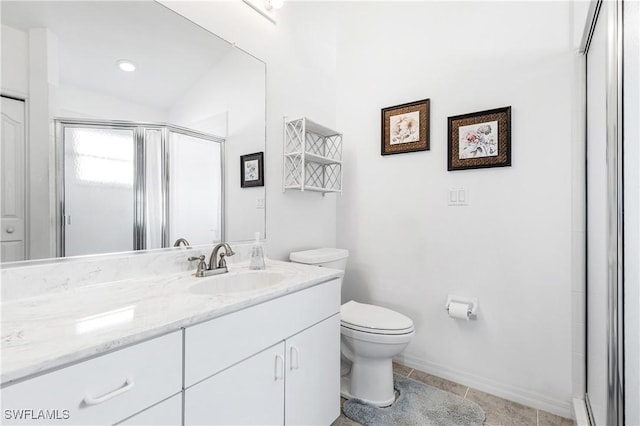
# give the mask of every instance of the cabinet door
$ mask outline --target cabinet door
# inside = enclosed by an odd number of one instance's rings
[[[120,426],[134,426],[145,425],[149,426],[162,425],[173,426],[182,424],[182,394],[180,393],[129,418],[124,421],[116,424]]]
[[[284,424],[284,378],[285,374],[284,355],[284,342],[281,342],[185,390],[185,425],[280,425]]]
[[[329,425],[339,416],[340,398],[340,326],[339,313],[286,340],[287,366],[286,375],[285,404],[286,408],[285,425]]]

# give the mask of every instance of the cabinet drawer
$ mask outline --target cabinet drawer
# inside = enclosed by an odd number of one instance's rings
[[[116,425],[120,426],[161,425],[174,426],[182,424],[182,394],[178,394],[164,401],[133,416],[122,422]]]
[[[182,349],[181,331],[170,334],[70,366],[2,389],[3,424],[112,424],[130,416],[168,397],[181,391]]]
[[[185,388],[226,368],[314,324],[339,312],[340,308],[340,279],[334,279],[325,283],[236,312],[215,319],[186,329],[185,334]]]

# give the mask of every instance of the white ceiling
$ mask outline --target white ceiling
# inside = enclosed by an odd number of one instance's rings
[[[160,110],[167,110],[184,93],[223,57],[234,49],[230,44],[156,2],[148,1],[13,1],[2,0],[0,4],[2,24],[23,30],[47,27],[58,39],[59,46],[60,82],[103,93]],[[119,59],[128,59],[136,64],[137,70],[132,73],[125,73],[116,66]]]

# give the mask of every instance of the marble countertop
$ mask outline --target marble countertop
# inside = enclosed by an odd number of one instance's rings
[[[1,305],[2,358],[1,381],[3,385],[39,373],[50,370],[121,347],[164,334],[306,288],[342,276],[342,271],[285,262],[267,260],[267,271],[280,274],[285,278],[276,284],[262,289],[212,295],[192,293],[189,288],[210,278],[196,278],[191,273],[183,272],[132,280],[124,280],[84,286],[63,291],[5,301]],[[245,264],[230,265],[228,276],[250,271]]]

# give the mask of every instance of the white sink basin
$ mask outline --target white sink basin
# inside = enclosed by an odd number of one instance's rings
[[[203,294],[207,295],[226,294],[259,290],[280,284],[287,277],[282,273],[266,270],[261,271],[253,271],[231,272],[215,276],[203,278],[198,278],[199,282],[190,287],[190,291],[195,294]]]

